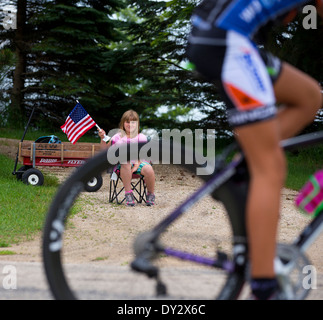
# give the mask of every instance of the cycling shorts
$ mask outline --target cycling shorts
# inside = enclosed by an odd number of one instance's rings
[[[250,39],[234,31],[228,31],[218,28],[213,28],[206,30],[198,29],[193,26],[188,42],[187,54],[188,58],[196,67],[196,71],[209,81],[214,82],[222,95],[227,107],[227,115],[229,124],[233,127],[244,125],[273,118],[276,114],[275,98],[273,88],[273,84],[279,76],[281,69],[281,61],[269,53],[264,50],[260,51]]]

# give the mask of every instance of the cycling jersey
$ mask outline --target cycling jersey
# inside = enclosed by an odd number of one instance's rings
[[[271,22],[284,23],[289,22],[292,18],[296,16],[297,10],[306,4],[315,3],[315,1],[303,0],[208,0],[202,2],[196,9],[195,13],[192,18],[192,22],[195,27],[206,30],[213,26],[227,30],[233,30],[241,34],[251,38],[262,28]]]
[[[255,37],[259,40],[260,33],[273,23],[283,23],[288,21],[298,12],[294,9],[300,8],[306,4],[310,4],[315,2],[306,0],[204,0],[195,10],[192,17],[193,28],[188,39],[187,56],[196,67],[196,71],[206,79],[216,84],[218,90],[222,95],[227,107],[227,113],[229,124],[233,127],[244,125],[273,118],[276,114],[275,98],[273,84],[281,73],[281,61],[264,50],[259,50],[255,43]],[[322,4],[322,0],[318,0],[317,4]]]

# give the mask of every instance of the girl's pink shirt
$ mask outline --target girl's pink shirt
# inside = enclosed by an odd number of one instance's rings
[[[147,138],[144,134],[140,133],[137,136],[133,138],[127,138],[127,136],[121,137],[121,135],[122,134],[118,133],[112,137],[111,141],[111,145],[117,144],[130,143],[148,142]]]

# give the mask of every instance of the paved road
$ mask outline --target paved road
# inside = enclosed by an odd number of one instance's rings
[[[155,282],[135,273],[129,271],[129,266],[110,266],[92,265],[70,265],[67,270],[72,279],[71,282],[80,294],[80,298],[89,299],[150,299],[154,298],[154,292]],[[35,263],[0,261],[0,300],[44,300],[53,299],[46,280],[41,263]],[[164,273],[172,299],[209,299],[216,295],[214,290],[219,284],[219,280],[216,272],[212,269],[203,271],[194,269],[184,268],[168,268]],[[308,299],[319,300],[323,300],[323,275],[317,275],[317,289],[313,289]],[[145,296],[143,293],[149,293]]]
[[[107,266],[91,264],[81,264],[77,265],[69,265],[65,268],[69,278],[69,283],[78,294],[80,299],[138,299],[142,300],[155,298],[155,282],[143,275],[132,272],[128,266]],[[53,299],[48,286],[41,263],[11,262],[6,262],[0,261],[0,278],[0,299]],[[170,299],[183,299],[192,298],[196,299],[207,298],[215,296],[214,289],[217,285],[217,279],[213,276],[213,281],[209,281],[214,272],[213,270],[202,271],[194,269],[182,269],[174,268],[172,269],[166,269],[163,274],[167,280],[168,285],[172,286]],[[16,289],[6,289],[3,287],[13,286],[16,280]],[[12,276],[16,276],[15,281],[7,280]],[[197,292],[195,288],[199,288],[202,290]],[[187,296],[187,292],[191,292],[192,295]],[[202,281],[202,286],[198,283]]]
[[[11,300],[11,299],[20,300],[31,300],[52,299],[43,271],[42,265],[39,263],[29,263],[0,261],[0,299]]]

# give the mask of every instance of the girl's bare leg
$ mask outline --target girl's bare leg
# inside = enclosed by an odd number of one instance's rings
[[[125,190],[125,192],[128,192],[132,190],[131,185],[132,174],[131,171],[131,164],[129,163],[125,164],[121,164],[120,172],[120,176],[122,180]]]
[[[148,165],[144,165],[141,171],[142,174],[145,178],[145,180],[147,187],[149,193],[154,193],[155,185],[155,174],[153,169],[152,166]]]

